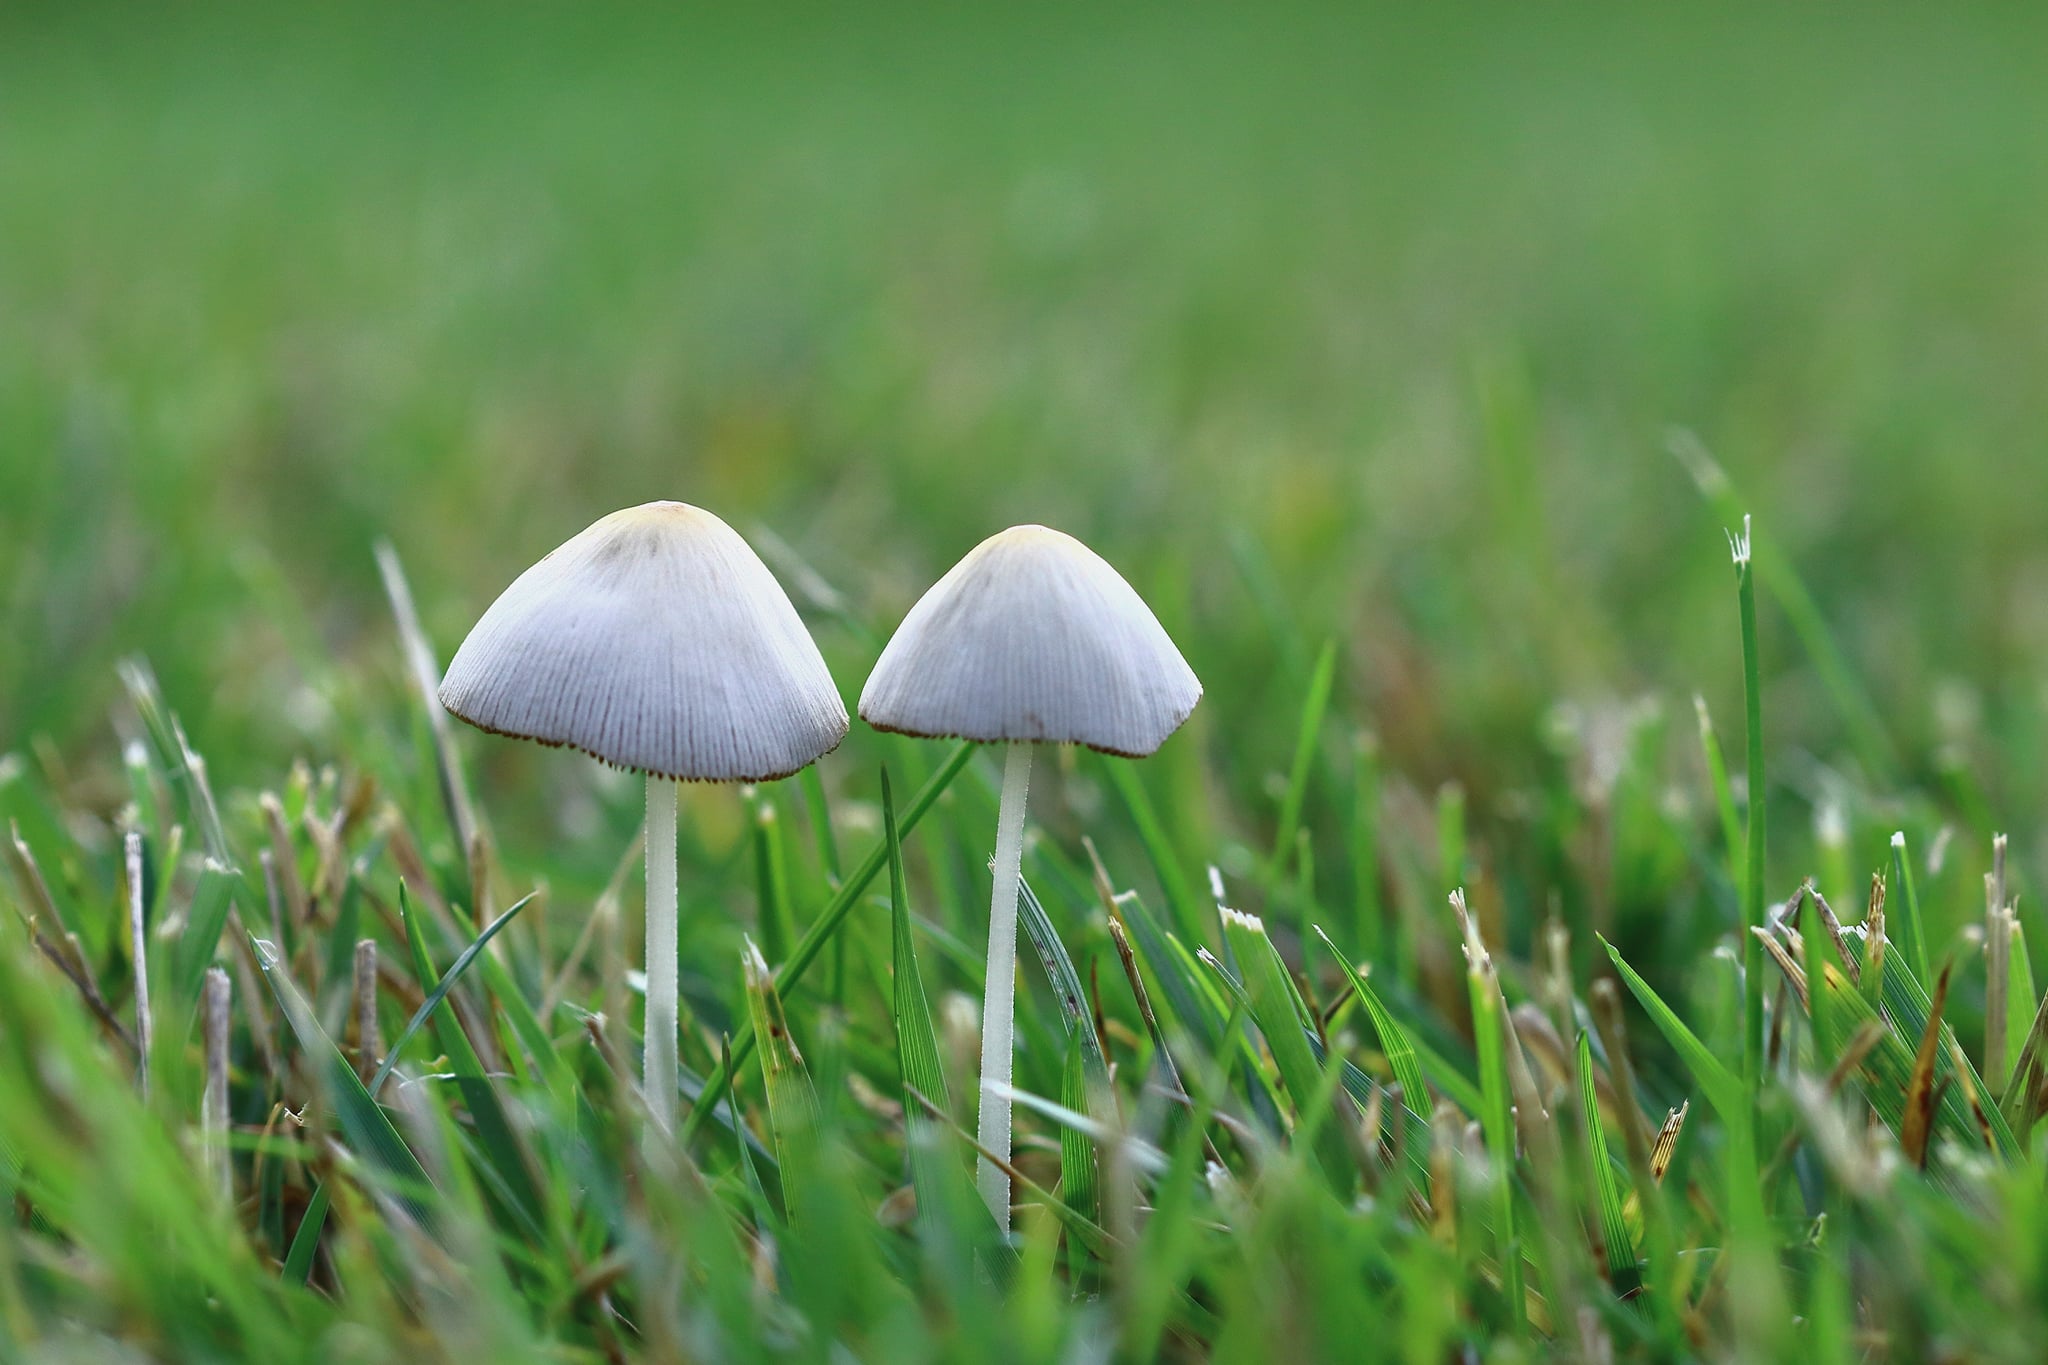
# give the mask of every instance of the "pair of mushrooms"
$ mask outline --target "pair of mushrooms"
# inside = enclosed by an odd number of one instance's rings
[[[567,746],[647,776],[644,1094],[654,1124],[672,1131],[677,1097],[676,781],[761,782],[793,775],[839,745],[850,726],[847,713],[819,651],[777,580],[742,538],[714,514],[679,502],[655,502],[607,515],[526,571],[486,611],[453,658],[439,692],[455,716],[489,732]],[[1201,685],[1150,610],[1114,569],[1073,537],[1039,526],[1018,526],[983,541],[916,603],[884,650],[860,696],[859,715],[880,731],[1005,744],[984,1007],[978,1133],[982,1146],[1007,1162],[1010,1152],[1015,960],[1022,837],[1033,744],[1072,742],[1128,758],[1151,754],[1189,717]],[[1008,1226],[1009,1180],[1002,1167],[983,1157],[977,1183],[1001,1225]]]

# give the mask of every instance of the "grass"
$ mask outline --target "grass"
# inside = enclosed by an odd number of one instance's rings
[[[2048,213],[2038,15],[1866,13],[1187,12],[668,18],[634,10],[52,11],[0,17],[0,1188],[0,1356],[418,1359],[2033,1359],[2048,1328],[2042,1112],[2048,1041],[2028,948],[2048,793],[2039,509],[2048,504],[2040,223]],[[913,595],[990,530],[1039,519],[1078,533],[1129,573],[1206,683],[1196,719],[1151,761],[1043,754],[1027,846],[1015,1096],[1016,1237],[1002,1241],[973,1189],[978,998],[1000,765],[984,752],[856,732],[812,774],[756,789],[682,791],[682,1126],[674,1144],[642,1140],[637,783],[591,763],[455,728],[427,703],[440,661],[514,572],[605,510],[665,495],[727,514],[788,584],[850,695]],[[1757,530],[1731,599],[1720,533]]]

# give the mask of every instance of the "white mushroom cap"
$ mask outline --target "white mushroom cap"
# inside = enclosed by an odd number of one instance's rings
[[[449,712],[486,731],[573,747],[614,765],[681,780],[764,781],[794,773],[836,747],[848,730],[848,715],[814,642],[777,580],[742,538],[714,514],[680,502],[653,502],[605,516],[526,571],[487,610],[453,658],[438,693]]]
[[[1044,526],[1026,525],[1006,530],[980,543],[914,605],[882,653],[862,692],[858,713],[876,729],[933,737],[1080,743],[1111,754],[1136,757],[1153,753],[1188,717],[1203,693],[1200,683],[1149,608],[1117,571],[1077,539]]]

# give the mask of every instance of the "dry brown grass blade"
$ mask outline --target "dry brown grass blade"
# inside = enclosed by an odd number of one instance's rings
[[[264,791],[259,798],[259,807],[264,819],[277,889],[282,899],[280,933],[288,925],[294,928],[307,924],[310,913],[310,899],[299,874],[297,851],[292,840],[280,798],[274,792]]]
[[[1652,1145],[1650,1163],[1652,1178],[1661,1184],[1674,1156],[1677,1143],[1682,1132],[1689,1112],[1689,1100],[1685,1100],[1678,1109],[1670,1110]]]
[[[1438,1100],[1431,1117],[1432,1139],[1429,1161],[1430,1175],[1429,1198],[1431,1235],[1442,1247],[1455,1248],[1457,1241],[1456,1161],[1461,1139],[1459,1114],[1446,1102]]]
[[[1837,916],[1823,895],[1809,881],[1808,892],[1824,928],[1832,940],[1837,960],[1845,964],[1852,984],[1860,984],[1860,969],[1858,958],[1848,951],[1843,928]]]
[[[1831,1070],[1826,1083],[1827,1093],[1831,1096],[1838,1094],[1889,1032],[1889,1026],[1879,1020],[1866,1020],[1853,1036]]]
[[[1952,964],[1945,964],[1938,976],[1929,1011],[1928,1019],[1917,1051],[1900,1132],[1900,1146],[1905,1158],[1917,1168],[1925,1169],[1936,1097],[1935,1069],[1940,1047],[1940,1030],[1950,981]]]
[[[1981,1095],[1971,1077],[1966,1055],[1958,1042],[1951,1037],[1947,1042],[1951,1060],[1952,1072],[1977,1125],[1988,1152],[1996,1156],[1998,1148],[1988,1116],[1983,1106]]]
[[[10,838],[5,847],[7,859],[27,904],[16,908],[30,942],[72,983],[100,1025],[132,1053],[137,1046],[134,1036],[107,1004],[75,934],[63,931],[63,922],[42,872],[17,825],[10,824]],[[57,928],[55,936],[45,927],[46,923]]]
[[[1510,1010],[1509,1020],[1526,1053],[1540,1073],[1544,1094],[1554,1094],[1572,1081],[1572,1061],[1549,1016],[1533,1002],[1525,1001]]]
[[[1797,995],[1802,1012],[1810,1012],[1810,1003],[1806,973],[1792,958],[1780,941],[1762,926],[1751,926],[1750,931],[1759,941]]]

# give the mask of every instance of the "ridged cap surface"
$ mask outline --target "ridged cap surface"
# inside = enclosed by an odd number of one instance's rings
[[[795,773],[838,745],[848,729],[848,716],[817,647],[779,583],[746,542],[719,517],[686,503],[653,502],[607,515],[527,570],[484,613],[451,661],[438,693],[447,710],[483,730],[574,748],[618,766],[683,780],[763,781]]]
[[[1188,718],[1202,694],[1200,683],[1149,608],[1115,569],[1075,538],[1044,526],[1026,525],[1003,531],[974,548],[915,604],[888,643],[862,691],[859,714],[878,730],[994,742],[1018,740],[1079,743],[1109,753],[1133,757],[1151,754]]]

